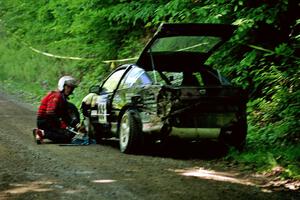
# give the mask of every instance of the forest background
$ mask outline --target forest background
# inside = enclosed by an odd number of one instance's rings
[[[112,62],[111,60],[130,58],[128,62],[134,63],[136,58],[161,22],[212,23],[236,24],[238,28],[233,38],[210,59],[210,64],[221,71],[236,85],[243,87],[249,91],[248,114],[248,129],[247,144],[244,152],[238,152],[232,149],[224,159],[241,164],[258,171],[269,171],[275,168],[280,169],[280,174],[282,178],[300,179],[300,72],[299,68],[300,60],[300,15],[299,3],[295,0],[175,0],[171,1],[163,0],[105,0],[0,0],[0,80],[2,88],[26,98],[30,102],[37,105],[42,97],[47,91],[55,89],[59,77],[66,74],[70,74],[76,77],[80,83],[72,100],[79,107],[81,99],[88,93],[88,88],[93,85],[98,84],[105,75],[122,62]]]

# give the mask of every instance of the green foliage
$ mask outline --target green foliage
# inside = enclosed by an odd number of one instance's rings
[[[262,146],[258,149],[252,146],[254,148],[247,148],[244,152],[240,153],[233,149],[231,151],[225,159],[226,160],[234,160],[246,166],[246,168],[252,169],[256,169],[257,171],[264,172],[270,172],[277,167],[279,167],[283,170],[279,173],[282,178],[292,178],[300,180],[300,144],[296,144],[298,145],[288,146],[289,147],[283,146],[276,148]]]
[[[13,85],[26,86],[29,91],[40,96],[49,89],[55,89],[57,80],[62,74],[73,74],[80,82],[80,87],[76,89],[73,101],[78,105],[90,86],[99,83],[113,66],[102,61],[127,58],[133,58],[139,55],[143,47],[161,22],[221,23],[237,24],[237,29],[232,39],[210,58],[207,63],[220,70],[230,78],[233,83],[247,89],[249,93],[248,114],[249,129],[248,144],[248,149],[261,149],[258,153],[248,152],[241,160],[246,163],[256,160],[263,166],[267,165],[272,166],[276,164],[278,155],[285,154],[287,160],[300,159],[292,156],[299,152],[300,128],[300,93],[299,78],[300,52],[299,47],[300,35],[296,28],[300,26],[299,7],[296,1],[289,0],[277,1],[237,0],[155,0],[130,1],[124,0],[109,1],[93,0],[55,0],[51,1],[43,0],[1,0],[0,5],[0,74],[1,82],[9,86]],[[30,46],[43,52],[61,56],[84,58],[80,60],[62,59],[47,56],[31,51]],[[287,176],[296,176],[295,164],[285,164]],[[267,159],[263,156],[266,151]]]

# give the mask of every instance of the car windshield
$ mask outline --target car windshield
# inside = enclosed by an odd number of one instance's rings
[[[138,87],[147,85],[151,85],[152,83],[152,81],[148,74],[142,69],[137,67],[135,67],[130,71],[122,81],[121,84],[120,88],[122,89],[127,88],[134,87]]]
[[[112,74],[111,75],[106,81],[103,85],[103,87],[102,85],[103,91],[108,92],[113,92],[113,91],[117,86],[121,78],[125,71],[125,69],[122,69],[117,71]]]
[[[193,52],[207,53],[215,46],[221,41],[221,38],[212,36],[174,36],[172,37],[168,37],[160,38],[155,41],[151,47],[151,51],[154,52],[172,52],[176,51]]]

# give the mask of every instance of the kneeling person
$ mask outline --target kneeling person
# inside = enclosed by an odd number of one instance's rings
[[[75,134],[67,129],[67,127],[74,127],[80,122],[79,115],[77,108],[72,104],[68,102],[68,97],[72,94],[73,90],[77,87],[76,81],[73,77],[69,76],[64,76],[59,79],[58,85],[58,89],[54,91],[49,92],[41,101],[37,114],[37,128],[33,129],[33,134],[37,144],[41,144],[44,139],[49,139],[56,143],[69,143]]]

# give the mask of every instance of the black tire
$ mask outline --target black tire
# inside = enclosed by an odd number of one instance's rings
[[[91,119],[88,117],[86,117],[84,121],[85,129],[86,130],[88,135],[90,139],[95,139],[97,144],[101,144],[103,140],[103,131],[104,131],[101,125],[99,124],[93,124]]]
[[[142,141],[143,136],[142,131],[142,123],[139,114],[136,110],[132,110],[128,109],[122,116],[119,122],[118,129],[119,139],[119,143],[120,151],[123,153],[137,153],[140,148],[142,144],[143,139]]]
[[[246,143],[247,129],[247,122],[245,118],[241,119],[236,123],[229,127],[225,128],[222,129],[220,137],[221,142],[222,142],[231,146],[235,147],[237,150],[242,151],[244,148]]]
[[[244,148],[246,144],[247,127],[247,123],[244,121],[240,121],[235,127],[233,131],[235,131],[234,132],[233,136],[231,140],[232,146],[234,146],[237,150],[242,151]]]
[[[103,143],[103,137],[105,129],[101,126],[103,125],[97,124],[93,124],[94,131],[92,136],[91,134],[90,137],[90,138],[95,139],[97,144],[99,144]]]
[[[69,126],[73,127],[74,129],[79,122],[80,124],[80,115],[78,110],[76,106],[73,104],[69,102],[68,103],[68,122]]]

